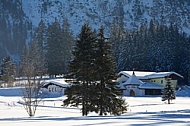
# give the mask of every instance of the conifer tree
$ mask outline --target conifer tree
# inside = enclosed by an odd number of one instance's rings
[[[165,85],[163,90],[162,91],[163,96],[162,97],[162,101],[163,101],[167,100],[169,105],[170,103],[170,101],[176,98],[174,89],[173,88],[171,85],[171,79],[169,78],[167,78],[167,81]]]
[[[114,59],[116,63],[116,71],[118,72],[123,69],[124,69],[126,68],[122,68],[125,66],[123,62],[124,61],[126,61],[126,59],[124,59],[123,55],[125,55],[125,52],[129,51],[124,47],[127,47],[123,45],[128,42],[125,41],[126,37],[127,34],[123,34],[125,33],[121,30],[124,28],[122,28],[117,24],[116,20],[113,20],[113,22],[111,26],[110,41],[112,44],[112,51],[114,58]]]
[[[12,86],[13,83],[15,78],[16,71],[15,70],[15,66],[10,56],[8,56],[4,58],[1,65],[1,77],[4,82],[7,83],[8,86]]]
[[[95,94],[91,95],[90,99],[91,98],[94,98],[90,101],[92,102],[91,106],[97,106],[97,110],[95,110],[99,112],[99,115],[108,114],[108,113],[116,115],[119,115],[127,111],[127,107],[125,102],[122,98],[118,98],[118,96],[121,96],[121,91],[117,85],[118,84],[112,81],[115,79],[116,79],[115,72],[115,64],[111,51],[111,43],[107,40],[109,39],[104,36],[104,31],[103,27],[101,27],[98,34],[97,39],[98,39],[96,45],[95,49],[96,51],[94,55],[95,57],[95,66],[94,73],[95,79],[97,83],[95,90],[94,89]]]
[[[61,51],[62,49],[63,44],[62,37],[62,33],[60,24],[56,18],[55,21],[48,27],[47,36],[47,43],[46,48],[47,52],[46,54],[48,70],[47,71],[50,76],[54,76],[63,74],[63,60]]]
[[[119,115],[125,112],[127,108],[125,101],[120,97],[121,91],[113,81],[115,78],[115,64],[114,60],[112,56],[110,43],[106,39],[104,36],[104,31],[102,27],[97,37],[88,25],[89,24],[85,24],[82,28],[81,32],[77,41],[76,46],[73,52],[74,58],[69,65],[69,76],[76,80],[72,81],[72,86],[66,90],[67,99],[63,101],[65,106],[70,105],[75,106],[82,105],[82,112],[83,116],[88,114],[90,112],[95,112],[101,115],[111,113],[109,114]]]
[[[39,62],[37,67],[39,68],[37,68],[38,72],[38,75],[41,76],[47,73],[47,63],[45,57],[45,53],[46,49],[45,51],[46,37],[46,27],[44,22],[42,21],[44,20],[41,20],[36,30],[35,31],[33,39],[33,41],[36,45],[36,48],[35,46],[37,53],[38,51],[37,57],[38,55],[38,59],[41,59],[37,62]]]
[[[63,73],[65,74],[67,71],[68,62],[70,61],[72,56],[72,51],[70,50],[73,50],[74,44],[74,40],[73,35],[70,28],[70,24],[69,24],[67,19],[65,19],[63,20],[62,29],[62,40],[63,42],[61,52],[63,59]]]
[[[81,31],[76,42],[76,45],[73,52],[72,51],[73,57],[73,58],[71,62],[69,63],[69,67],[68,76],[66,76],[75,80],[75,81],[70,83],[72,83],[72,86],[66,90],[65,94],[67,95],[67,99],[63,101],[65,106],[69,105],[74,106],[82,105],[82,114],[83,116],[88,115],[90,105],[89,100],[89,96],[90,88],[89,88],[92,83],[93,77],[93,71],[94,60],[93,56],[94,52],[94,44],[96,41],[96,36],[94,32],[91,29],[88,24],[84,24],[82,27]]]

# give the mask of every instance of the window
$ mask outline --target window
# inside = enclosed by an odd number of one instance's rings
[[[145,89],[145,95],[161,95],[161,89]]]
[[[161,84],[163,84],[163,80],[161,80]]]

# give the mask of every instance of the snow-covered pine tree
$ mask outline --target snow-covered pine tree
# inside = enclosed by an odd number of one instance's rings
[[[101,115],[105,114],[106,115],[109,113],[115,115],[119,115],[127,111],[127,106],[124,99],[121,98],[121,91],[119,87],[116,85],[118,84],[112,81],[116,78],[115,73],[115,64],[114,59],[111,52],[111,43],[107,40],[109,39],[104,36],[104,30],[102,26],[99,31],[97,36],[96,51],[94,55],[95,63],[94,68],[94,77],[97,83],[96,84],[95,88],[92,89],[92,90],[94,94],[90,96],[90,98],[91,106],[95,106],[98,108],[94,109]]]
[[[171,78],[167,78],[167,80],[163,90],[162,91],[163,96],[162,97],[162,101],[166,101],[167,99],[169,105],[170,103],[170,101],[176,98],[174,89],[171,85]]]
[[[82,114],[83,116],[88,115],[88,114],[90,107],[90,103],[89,99],[90,93],[92,88],[89,87],[91,87],[93,82],[94,66],[94,55],[93,57],[94,51],[94,45],[96,41],[96,35],[91,29],[88,24],[89,23],[87,23],[83,25],[80,33],[76,42],[76,45],[73,52],[72,51],[73,57],[73,58],[69,64],[68,74],[67,78],[68,77],[74,80],[75,81],[69,82],[72,83],[72,86],[67,89],[65,93],[67,97],[68,98],[64,100],[64,105],[66,106],[70,105],[73,106],[77,106],[82,105]]]

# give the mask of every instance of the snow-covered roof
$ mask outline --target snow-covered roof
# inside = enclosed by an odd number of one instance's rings
[[[70,86],[66,81],[65,83],[65,79],[54,79],[50,80],[46,80],[43,85],[43,87],[44,87],[49,84],[52,83],[50,84],[54,84],[58,86],[63,87],[65,88]]]
[[[165,77],[169,76],[173,74],[181,78],[182,78],[184,77],[179,74],[175,72],[153,72],[139,71],[134,71],[136,76],[138,79],[145,79],[158,78]],[[121,74],[122,74],[128,77],[132,76],[133,72],[133,71],[122,71],[118,73]]]
[[[179,74],[175,72],[155,72],[155,73],[148,75],[145,77],[152,78],[158,78],[165,77],[169,76],[173,74],[181,78],[182,78],[184,77]]]
[[[137,71],[122,71],[118,73],[120,74],[118,75],[122,74],[128,77],[132,76],[133,72],[135,72],[136,77],[139,79],[145,79],[145,76],[149,75],[154,73],[155,72],[151,72]],[[148,78],[147,77],[147,79],[148,79]]]
[[[163,86],[156,84],[144,82],[144,83],[139,86],[140,89],[163,89]]]
[[[128,77],[130,78],[123,84],[126,85],[131,85],[129,84],[139,85],[143,84],[143,82],[139,80],[136,76],[134,72],[133,73],[131,76],[132,77]]]

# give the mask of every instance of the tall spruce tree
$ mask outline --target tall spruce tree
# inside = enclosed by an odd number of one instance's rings
[[[67,19],[65,19],[63,20],[62,29],[62,41],[63,41],[61,53],[63,58],[63,73],[65,74],[67,71],[68,62],[70,61],[72,56],[72,51],[70,50],[73,50],[74,44],[74,40],[73,35],[70,28],[70,24],[69,24]]]
[[[81,32],[77,41],[76,46],[73,52],[74,58],[69,65],[69,76],[67,77],[71,77],[76,80],[72,82],[72,86],[66,90],[67,99],[63,101],[65,106],[70,105],[75,106],[82,105],[82,116],[86,115],[90,112],[95,112],[101,115],[109,113],[115,115],[119,115],[126,111],[127,107],[125,101],[117,95],[121,95],[121,92],[117,86],[112,80],[115,79],[115,64],[112,56],[110,43],[106,39],[104,36],[104,31],[102,27],[97,37],[96,35],[86,23],[82,28]]]
[[[162,97],[162,101],[163,101],[167,100],[169,105],[170,103],[170,101],[176,98],[174,89],[173,88],[171,85],[171,78],[167,78],[167,81],[165,85],[163,90],[162,91],[163,96]]]
[[[103,115],[103,114],[107,115],[108,113],[116,115],[119,115],[127,111],[127,107],[125,102],[122,98],[118,98],[118,95],[121,96],[121,91],[117,85],[118,84],[112,81],[116,78],[115,73],[115,63],[112,55],[111,48],[111,43],[107,40],[109,39],[104,36],[104,31],[103,27],[101,27],[98,34],[97,38],[96,49],[95,48],[96,51],[94,55],[95,62],[95,66],[94,73],[95,79],[97,83],[93,91],[96,92],[89,98],[93,98],[91,100],[92,103],[91,106],[97,106],[97,110],[95,110],[99,112],[99,115]]]
[[[47,36],[47,43],[46,48],[47,52],[46,54],[48,70],[47,71],[50,76],[54,76],[63,74],[63,65],[62,50],[61,52],[63,44],[62,37],[62,33],[60,24],[56,18],[55,21],[48,27]]]
[[[124,28],[122,28],[118,25],[116,20],[113,20],[113,22],[111,26],[110,41],[112,44],[112,51],[114,58],[114,59],[116,63],[116,68],[117,72],[118,72],[124,69],[125,66],[123,62],[127,60],[123,58],[125,57],[123,56],[125,52],[125,51],[129,51],[124,47],[127,47],[123,45],[126,43],[125,38],[126,40],[126,36],[122,30]]]
[[[47,64],[45,56],[45,53],[46,49],[45,51],[46,37],[46,32],[47,30],[44,22],[42,21],[44,20],[41,20],[36,30],[35,31],[33,39],[33,41],[36,45],[36,48],[35,46],[37,53],[38,51],[38,55],[36,56],[40,57],[37,59],[41,59],[37,62],[39,62],[38,66],[39,65],[38,67],[37,65],[38,75],[41,76],[47,73]]]
[[[94,60],[93,56],[94,52],[94,45],[96,41],[96,35],[91,29],[88,24],[84,24],[82,27],[81,31],[76,42],[76,45],[73,52],[73,58],[69,65],[68,77],[69,77],[75,80],[75,81],[70,83],[72,83],[72,86],[66,90],[65,94],[67,95],[67,99],[65,100],[64,101],[64,105],[67,106],[67,105],[76,106],[82,105],[82,114],[83,116],[88,115],[90,103],[89,102],[89,98],[90,88],[89,88],[92,83],[93,79],[93,72]]]

